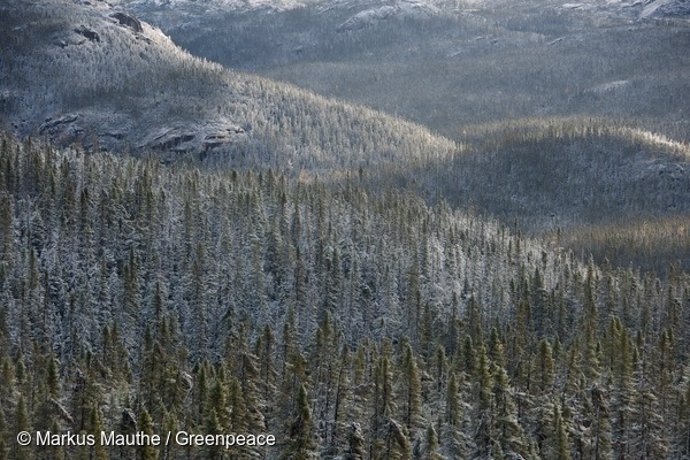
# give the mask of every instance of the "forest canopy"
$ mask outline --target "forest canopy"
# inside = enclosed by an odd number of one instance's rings
[[[193,167],[89,153],[74,148],[59,150],[33,141],[19,142],[5,134],[0,150],[1,299],[0,320],[2,455],[11,458],[89,458],[134,454],[135,448],[123,447],[119,454],[98,447],[18,448],[13,437],[21,430],[69,430],[80,433],[119,430],[271,433],[278,441],[274,448],[239,446],[231,453],[238,458],[491,458],[520,455],[525,458],[681,457],[688,454],[687,435],[690,424],[690,376],[687,370],[689,277],[674,271],[666,280],[580,261],[515,234],[496,222],[439,206],[432,207],[398,190],[370,196],[353,176],[334,189],[317,181],[301,182],[273,172],[201,171]],[[139,449],[140,458],[182,458],[187,452],[181,446]],[[203,457],[220,459],[220,452],[210,447]]]

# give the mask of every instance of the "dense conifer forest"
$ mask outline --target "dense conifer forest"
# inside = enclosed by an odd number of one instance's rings
[[[495,221],[455,211],[442,203],[432,208],[408,193],[392,190],[373,196],[359,185],[363,180],[356,172],[335,186],[290,178],[274,172],[203,171],[190,166],[161,164],[159,160],[84,153],[78,147],[61,150],[33,141],[19,142],[4,134],[0,149],[1,262],[0,269],[0,457],[13,459],[50,458],[286,458],[394,459],[488,458],[684,458],[690,455],[690,372],[688,368],[690,277],[672,269],[666,279],[579,261],[570,254],[521,237]],[[182,430],[205,433],[274,433],[278,444],[269,448],[187,448],[19,447],[13,439],[19,430],[160,432]]]
[[[690,459],[690,156],[687,88],[690,65],[688,9],[682,0],[603,1],[389,0],[0,0],[0,460],[190,460],[194,459],[337,460],[605,460]],[[273,436],[271,445],[191,445],[175,434]],[[164,438],[160,445],[132,442],[105,446],[102,435]]]

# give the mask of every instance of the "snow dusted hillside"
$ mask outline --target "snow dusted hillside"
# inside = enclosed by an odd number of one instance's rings
[[[379,6],[362,10],[357,13],[344,22],[339,28],[339,30],[351,30],[360,29],[369,26],[374,25],[379,22],[394,18],[401,19],[423,19],[440,14],[439,9],[433,5],[428,3],[415,1],[405,1],[403,2],[397,2],[393,5],[389,5]]]
[[[399,7],[404,8],[408,5],[417,5],[422,8],[431,7],[436,8],[474,2],[467,2],[447,0],[349,0],[208,0],[204,2],[199,2],[195,0],[112,0],[108,3],[114,5],[125,6],[135,9],[151,9],[160,8],[175,9],[198,8],[216,9],[228,11],[248,11],[262,9],[280,11],[308,6],[314,6],[320,8],[368,8],[372,9],[387,6]]]
[[[647,19],[657,17],[682,17],[690,14],[690,2],[683,0],[590,0],[579,2],[568,2],[563,4],[562,8],[568,10],[581,10],[597,12],[603,12],[628,15],[638,19]]]
[[[38,135],[62,143],[79,141],[88,146],[98,144],[109,149],[139,152],[153,151],[166,156],[181,156],[227,162],[235,166],[258,166],[314,168],[338,165],[349,166],[385,159],[444,155],[455,148],[453,143],[432,135],[421,127],[378,114],[372,111],[332,102],[287,85],[229,71],[220,66],[194,57],[179,48],[159,30],[129,14],[100,2],[96,4],[66,0],[51,0],[29,3],[18,1],[6,2],[0,6],[0,87],[1,121],[20,135]]]
[[[102,2],[87,6],[65,1],[32,2],[28,7],[20,2],[12,2],[2,7],[2,22],[13,27],[2,27],[5,31],[0,37],[3,58],[2,77],[2,92],[6,109],[3,113],[15,131],[24,135],[32,133],[62,142],[84,139],[90,143],[96,139],[108,148],[125,143],[131,148],[165,146],[183,149],[201,148],[197,144],[201,138],[210,139],[229,129],[235,133],[243,132],[229,117],[212,116],[200,108],[195,119],[197,126],[187,124],[183,113],[190,109],[190,103],[178,97],[192,88],[187,84],[194,75],[197,82],[205,81],[203,94],[189,94],[189,99],[197,103],[214,92],[213,87],[223,80],[221,68],[196,60],[174,45],[163,33],[130,15],[114,11]],[[185,140],[182,126],[204,133]],[[166,92],[161,83],[162,75],[169,78],[172,87]],[[165,127],[156,126],[156,120],[165,120]]]
[[[654,16],[683,16],[690,15],[690,2],[683,0],[655,0],[643,2],[644,6],[640,14],[640,16],[644,18]]]
[[[373,1],[353,0],[211,0],[204,2],[198,2],[194,0],[113,0],[113,4],[149,18],[166,29],[187,26],[203,27],[205,18],[213,15],[224,14],[263,13],[268,14],[306,8],[311,8],[324,14],[343,13],[348,18],[342,22],[341,30],[358,29],[390,19],[422,19],[456,10],[463,2],[448,0],[380,0]]]
[[[269,12],[282,11],[303,7],[314,0],[210,0],[202,2],[191,0],[111,0],[110,4],[117,7],[129,9],[140,13],[145,12],[167,11],[176,12],[182,17],[187,15],[192,16],[200,14],[205,14],[230,11],[243,12],[262,10]]]
[[[612,17],[626,17],[636,20],[643,20],[660,17],[684,17],[690,14],[690,1],[679,0],[545,0],[518,2],[511,0],[273,0],[210,0],[202,2],[194,0],[110,0],[112,4],[141,16],[174,36],[176,31],[185,30],[184,34],[202,34],[204,30],[213,27],[213,20],[229,16],[247,15],[246,20],[259,21],[262,16],[293,11],[301,11],[308,15],[321,15],[323,27],[331,27],[331,22],[336,21],[338,31],[357,31],[395,20],[423,21],[435,17],[455,17],[459,14],[471,14],[478,11],[503,14],[507,11],[520,11],[539,16],[547,12],[583,13],[594,20]]]

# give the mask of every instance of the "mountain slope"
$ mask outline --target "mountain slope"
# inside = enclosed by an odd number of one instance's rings
[[[396,159],[443,156],[455,149],[454,144],[418,126],[378,114],[373,111],[327,100],[289,86],[234,72],[193,57],[178,48],[161,32],[127,14],[113,10],[104,4],[79,4],[66,0],[52,0],[45,2],[4,2],[0,7],[0,49],[3,57],[0,68],[3,121],[19,134],[45,136],[63,143],[78,140],[89,145],[97,142],[110,149],[128,149],[133,152],[156,151],[169,158],[193,157],[235,166],[264,166],[300,169],[304,168],[351,167]]]
[[[464,129],[461,134],[466,140],[466,150],[449,160],[443,160],[438,164],[421,164],[413,175],[403,171],[398,176],[407,178],[404,187],[419,187],[422,194],[443,196],[453,206],[467,206],[489,213],[507,223],[518,222],[523,229],[538,233],[549,228],[570,228],[585,224],[603,223],[612,220],[667,216],[690,213],[690,148],[687,143],[677,142],[653,133],[600,119],[559,118],[518,120],[502,124],[481,125]]]
[[[602,7],[611,9],[616,7],[625,9],[629,9],[637,14],[639,19],[661,18],[668,17],[687,17],[690,13],[690,4],[685,0],[621,0],[617,2],[608,2]]]
[[[383,345],[410,343],[416,355],[430,357],[447,332],[453,347],[463,346],[465,334],[458,329],[460,318],[474,316],[471,335],[476,344],[490,333],[483,327],[510,320],[514,310],[508,287],[524,276],[539,272],[539,287],[555,290],[563,274],[574,282],[586,269],[568,255],[554,253],[534,241],[513,236],[495,222],[452,211],[427,208],[419,198],[395,192],[377,198],[351,181],[335,193],[318,183],[295,183],[276,173],[200,171],[196,168],[101,154],[85,155],[75,149],[55,150],[48,146],[5,138],[0,139],[0,303],[0,362],[10,350],[22,350],[32,371],[45,353],[64,363],[64,392],[74,389],[72,381],[92,368],[79,358],[88,352],[94,356],[94,379],[104,390],[89,394],[108,415],[107,427],[114,423],[111,413],[119,416],[136,399],[152,413],[159,427],[164,412],[179,417],[180,428],[207,430],[205,404],[197,405],[198,398],[173,397],[180,388],[204,388],[197,366],[226,364],[225,374],[254,386],[254,366],[260,362],[268,365],[262,390],[244,388],[248,410],[258,415],[246,429],[266,431],[290,440],[283,411],[293,400],[293,392],[278,387],[278,364],[286,363],[282,384],[290,385],[294,374],[320,402],[314,419],[327,424],[334,406],[321,392],[333,394],[316,365],[324,359],[336,359],[342,347],[382,349]],[[372,407],[366,397],[359,413],[340,413],[344,421],[362,423],[367,437],[375,438],[381,435],[364,424]],[[253,356],[254,341],[264,335],[265,361]],[[419,415],[435,422],[437,409],[428,402]],[[366,373],[357,385],[369,395],[373,378]],[[293,364],[308,357],[312,363],[304,375]],[[28,346],[34,336],[40,338],[40,352]],[[22,287],[24,276],[45,280]],[[420,436],[421,428],[411,424],[410,439]],[[173,458],[180,458],[185,450],[173,444]],[[540,334],[562,327],[540,324]],[[50,417],[38,414],[34,418],[39,425]],[[487,310],[465,313],[484,304]],[[341,450],[342,437],[332,441]],[[82,416],[76,403],[75,420]],[[198,409],[200,416],[186,417]],[[275,452],[264,457],[279,458]]]
[[[359,107],[328,100],[290,86],[227,70],[184,53],[157,29],[102,4],[89,5],[53,0],[49,2],[3,4],[0,71],[2,116],[19,134],[45,136],[65,144],[76,140],[88,146],[101,145],[112,151],[151,152],[166,160],[187,159],[235,167],[269,167],[297,174],[306,169],[335,176],[334,170],[362,167],[373,189],[382,190],[385,185],[415,189],[431,203],[440,198],[461,209],[471,208],[520,227],[535,236],[561,229],[563,241],[578,241],[573,247],[586,247],[581,238],[566,238],[565,232],[579,233],[579,226],[606,226],[613,222],[631,222],[637,219],[670,219],[690,213],[689,162],[674,153],[687,151],[688,146],[601,119],[549,118],[457,128],[459,120],[501,115],[500,102],[471,95],[477,110],[454,109],[454,119],[443,111],[427,111],[432,89],[436,99],[450,106],[459,94],[436,85],[437,72],[425,78],[426,86],[417,85],[402,98],[389,96],[410,86],[402,83],[416,65],[428,75],[427,59],[383,70],[367,60],[358,63],[373,72],[356,72],[343,63],[331,63],[343,79],[372,80],[342,91],[379,98],[391,112],[419,100],[418,115],[442,119],[450,136],[469,144],[459,146],[418,126]],[[647,94],[648,109],[670,115],[656,86],[665,81],[643,77],[621,81],[612,75],[596,84],[589,83],[567,102],[573,107],[606,109],[611,106],[634,109],[640,102],[632,95]],[[502,97],[534,103],[527,86],[535,81],[512,74],[494,80],[482,71],[495,67],[494,54],[478,57],[488,45],[509,56],[510,46],[499,43],[482,45],[472,52],[479,68],[468,67],[452,80],[462,79],[465,96],[486,79],[513,92],[501,91]],[[327,14],[344,15],[331,24],[335,27],[364,10],[364,4],[350,2]],[[343,34],[364,34],[403,30],[394,19]],[[671,75],[682,75],[685,64],[681,60],[669,71],[667,91],[671,93],[688,81],[671,79]],[[542,37],[537,40],[543,50],[559,46],[577,48],[577,44],[545,44]],[[426,19],[413,19],[410,28],[422,34]],[[638,257],[633,254],[613,260],[625,266]],[[685,98],[675,97],[678,115],[684,113]],[[306,12],[298,7],[286,18],[295,19]],[[398,88],[386,95],[377,90],[382,86]],[[463,29],[460,34],[468,37],[480,29]],[[391,49],[386,42],[371,45],[380,50]],[[663,268],[676,259],[666,258],[656,266]],[[315,73],[317,79],[328,79],[331,72]],[[528,42],[527,32],[510,32],[523,39]],[[672,125],[682,133],[684,123]],[[304,65],[301,72],[319,68]],[[407,56],[403,51],[392,60]]]
[[[531,235],[549,239],[559,245],[574,249],[586,259],[591,252],[600,263],[606,258],[616,266],[633,266],[665,273],[672,263],[690,271],[690,260],[683,255],[690,252],[690,240],[676,237],[663,248],[664,234],[685,234],[684,223],[690,213],[690,146],[647,131],[600,119],[518,119],[511,122],[468,127],[460,134],[466,141],[464,152],[449,160],[389,169],[372,180],[372,186],[385,183],[415,192],[431,201],[443,199],[453,208],[470,209],[490,215]],[[655,235],[651,222],[659,222],[659,228]],[[670,250],[671,246],[683,248],[678,251]],[[635,244],[620,244],[625,240]],[[641,233],[635,238],[636,228]]]
[[[0,416],[0,453],[13,458],[89,458],[90,449],[74,445],[12,448],[17,429],[98,434],[102,430],[129,433],[132,426],[165,436],[164,432],[273,434],[276,446],[231,446],[229,454],[237,458],[347,458],[346,454],[369,444],[373,458],[411,458],[414,448],[438,454],[431,458],[555,458],[553,446],[573,456],[613,458],[628,455],[632,446],[644,446],[642,458],[675,459],[687,457],[690,327],[690,277],[676,273],[665,280],[583,264],[570,254],[513,234],[499,223],[438,206],[431,208],[411,195],[392,191],[384,196],[371,195],[354,179],[334,191],[320,182],[298,183],[276,173],[212,171],[104,154],[85,155],[78,149],[61,150],[0,135]],[[152,452],[170,460],[219,457],[211,446],[181,446],[177,440]],[[94,445],[94,452],[133,459],[142,448]]]
[[[690,45],[690,28],[685,20],[639,20],[643,3],[596,1],[587,2],[535,1],[518,2],[493,0],[472,2],[338,1],[305,2],[302,7],[271,10],[200,7],[215,4],[189,1],[174,7],[141,1],[126,6],[164,30],[173,40],[194,54],[233,68],[255,72],[272,79],[289,82],[322,95],[338,98],[410,119],[455,140],[458,126],[537,116],[590,116],[628,118],[677,138],[687,138],[690,109],[687,98],[676,96],[690,93],[690,57],[685,51]]]

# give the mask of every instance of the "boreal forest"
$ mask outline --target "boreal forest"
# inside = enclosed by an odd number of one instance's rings
[[[137,459],[527,460],[690,459],[690,91],[690,12],[684,1],[509,2],[502,0],[291,1],[233,0],[0,0],[0,460]],[[229,436],[272,436],[276,442],[221,444]]]

